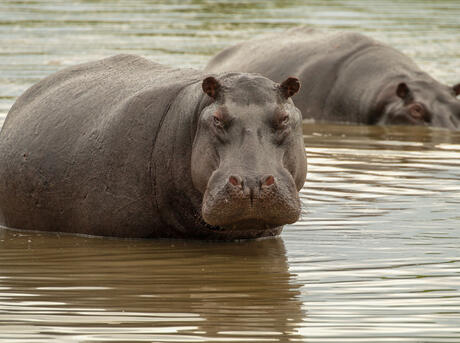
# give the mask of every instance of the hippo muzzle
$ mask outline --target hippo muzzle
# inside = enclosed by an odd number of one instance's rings
[[[294,181],[287,172],[283,175],[275,176],[271,174],[244,177],[234,173],[223,173],[217,170],[211,177],[203,199],[202,214],[204,221],[212,226],[227,227],[234,229],[242,229],[274,227],[292,223],[298,220],[301,209],[299,198]]]

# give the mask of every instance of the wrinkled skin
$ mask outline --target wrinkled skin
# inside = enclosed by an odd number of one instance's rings
[[[420,68],[407,56],[384,44],[357,33],[325,34],[302,27],[245,42],[228,48],[219,53],[210,61],[205,70],[215,72],[235,71],[259,73],[275,81],[282,80],[285,75],[294,75],[300,78],[303,86],[300,92],[293,99],[305,119],[312,119],[316,121],[390,125],[420,125],[438,127],[456,130],[460,130],[460,101],[457,97],[460,93],[460,83],[452,87],[438,82]]]
[[[0,134],[0,224],[13,228],[81,233],[95,235],[129,237],[158,237],[224,239],[254,238],[279,234],[284,224],[296,222],[300,213],[299,193],[306,177],[306,160],[301,131],[301,115],[290,98],[299,88],[299,81],[291,77],[279,85],[259,75],[234,73],[211,76],[192,69],[172,69],[132,55],[119,55],[110,58],[69,68],[48,77],[26,91],[16,102],[10,111]]]

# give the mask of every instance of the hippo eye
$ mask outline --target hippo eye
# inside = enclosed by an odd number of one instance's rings
[[[282,129],[285,128],[290,119],[288,114],[283,114],[278,120],[278,124],[277,122],[276,126],[278,129]]]
[[[222,120],[216,116],[213,116],[213,123],[215,127],[219,128],[223,128],[224,126]]]

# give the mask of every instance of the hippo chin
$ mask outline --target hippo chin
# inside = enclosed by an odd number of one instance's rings
[[[301,130],[301,115],[290,99],[300,88],[298,79],[290,78],[279,84],[259,75],[239,73],[211,75],[190,69],[172,69],[133,55],[119,55],[110,58],[68,68],[46,78],[26,91],[11,108],[0,135],[0,224],[13,228],[125,237],[158,237],[224,239],[253,238],[280,234],[283,224],[296,222],[301,212],[298,192],[304,184],[307,166]]]
[[[280,33],[244,42],[228,48],[219,53],[210,61],[205,70],[215,72],[234,71],[259,73],[275,81],[280,80],[285,75],[297,75],[304,86],[294,100],[295,104],[301,111],[305,119],[312,119],[316,121],[390,125],[421,125],[460,130],[460,101],[456,98],[460,93],[460,84],[450,87],[439,82],[423,71],[407,56],[389,46],[358,33],[325,34],[303,27],[299,27]]]

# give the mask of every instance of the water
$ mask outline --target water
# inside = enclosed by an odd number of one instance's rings
[[[394,128],[304,124],[305,143],[309,161],[308,181],[301,193],[303,208],[302,219],[294,225],[287,226],[281,238],[237,243],[103,239],[44,233],[0,231],[0,342],[7,342],[304,342],[460,342],[460,133],[424,128]],[[432,75],[447,84],[460,82],[460,4],[456,1],[214,1],[72,1],[17,1],[1,0],[0,5],[0,125],[15,98],[39,79],[66,66],[123,52],[137,53],[165,64],[201,68],[213,53],[228,45],[261,33],[282,30],[297,24],[305,24],[322,29],[353,30],[363,32],[401,49]]]

